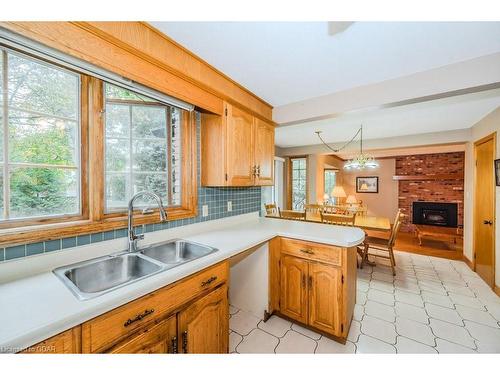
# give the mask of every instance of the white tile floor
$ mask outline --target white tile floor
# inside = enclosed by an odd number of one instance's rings
[[[389,268],[381,261],[374,267],[366,266],[358,272],[357,301],[347,343],[344,345],[273,315],[267,322],[234,306],[230,307],[230,353],[500,353],[500,300],[483,281],[462,262],[426,256],[396,252],[397,274],[394,278]]]

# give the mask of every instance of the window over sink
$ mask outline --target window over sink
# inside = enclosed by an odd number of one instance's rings
[[[196,124],[192,105],[92,65],[43,52],[43,45],[35,50],[0,40],[0,246],[26,242],[43,241],[66,234],[84,234],[126,227],[127,221],[126,208],[131,196],[141,190],[152,190],[161,196],[170,221],[197,215],[197,189]],[[158,223],[158,216],[139,212],[134,213],[136,224]],[[148,205],[148,201],[139,202],[139,207]]]
[[[143,190],[153,191],[161,197],[165,206],[179,206],[181,202],[181,174],[182,136],[181,123],[186,111],[173,106],[164,104],[148,97],[105,82],[104,86],[105,96],[105,203],[107,212],[120,211],[126,209],[128,200],[136,193]]]
[[[0,170],[0,221],[81,215],[80,103],[80,75],[72,71],[0,47],[0,92],[2,93],[0,111]]]

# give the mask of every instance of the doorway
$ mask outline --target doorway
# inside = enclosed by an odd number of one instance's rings
[[[485,282],[493,288],[495,284],[495,191],[494,166],[494,161],[496,153],[496,133],[495,133],[479,140],[474,143],[474,152],[476,164],[475,170],[474,207],[474,269]]]

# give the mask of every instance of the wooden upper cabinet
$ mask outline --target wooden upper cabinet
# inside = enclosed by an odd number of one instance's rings
[[[178,318],[178,323],[179,353],[194,353],[198,354],[215,353],[228,353],[229,312],[227,295],[228,291],[226,283],[222,286],[201,298],[179,313]]]
[[[203,113],[201,121],[201,153],[202,163],[201,180],[203,186],[253,186],[272,185],[274,174],[274,125],[261,120],[235,106],[224,102],[224,116]]]
[[[281,313],[299,322],[307,324],[308,318],[307,282],[308,272],[308,261],[298,258],[290,256],[284,256],[281,260],[280,306]]]
[[[316,328],[336,336],[340,336],[340,327],[342,318],[340,306],[341,306],[342,289],[341,276],[341,269],[324,264],[311,262],[309,265],[309,275],[308,279],[309,293],[309,325]]]
[[[226,162],[227,185],[232,186],[252,186],[254,183],[254,131],[253,116],[242,110],[228,104],[225,104],[225,110],[227,111],[225,116],[226,120],[226,143],[227,147]]]
[[[255,179],[255,185],[262,186],[274,184],[274,129],[274,125],[263,121],[255,117],[254,122],[254,130],[255,156],[254,158],[257,171]]]

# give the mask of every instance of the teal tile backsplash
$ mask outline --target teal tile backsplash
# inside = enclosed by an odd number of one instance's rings
[[[198,184],[198,208],[199,216],[193,218],[170,221],[165,223],[149,224],[136,227],[136,234],[149,233],[155,231],[173,228],[190,224],[223,218],[253,212],[260,211],[261,195],[261,187],[235,188],[206,188],[199,185],[200,180],[200,117],[197,113],[197,138],[198,158],[197,162]],[[30,256],[58,250],[71,248],[114,239],[123,238],[127,237],[127,228],[94,233],[88,235],[83,235],[32,244],[18,245],[4,248],[0,248],[0,262],[7,260]],[[202,205],[207,205],[209,214],[207,217],[201,217]],[[232,201],[232,212],[227,212],[227,201]]]

